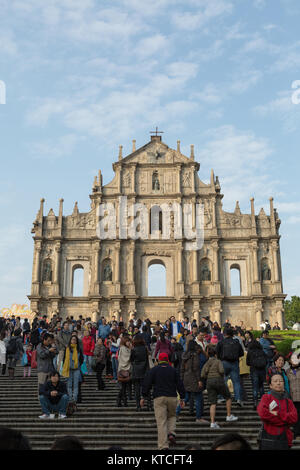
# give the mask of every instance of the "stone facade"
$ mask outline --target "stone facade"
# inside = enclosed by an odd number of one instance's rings
[[[136,150],[134,140],[132,153],[123,159],[121,146],[118,161],[113,164],[115,178],[108,184],[103,186],[101,171],[95,179],[91,196],[91,210],[87,213],[80,213],[76,202],[72,215],[63,216],[63,199],[57,217],[52,210],[45,217],[43,198],[32,231],[34,235],[34,253],[31,296],[31,310],[50,315],[59,312],[62,317],[83,315],[97,319],[101,315],[122,317],[126,322],[132,312],[136,312],[138,317],[164,320],[172,314],[178,318],[185,314],[198,320],[204,315],[210,315],[211,319],[223,324],[227,317],[235,324],[242,320],[249,327],[257,328],[264,318],[268,318],[272,325],[276,320],[283,327],[283,294],[279,239],[280,220],[270,197],[270,216],[266,215],[263,209],[256,216],[252,197],[250,214],[242,214],[237,201],[234,213],[225,212],[222,208],[222,196],[219,180],[211,170],[210,184],[203,183],[198,176],[200,165],[195,159],[193,145],[189,159],[181,153],[179,140],[176,151],[170,148],[155,134],[147,144]],[[149,232],[147,239],[120,236],[123,230],[124,220],[119,211],[122,197],[126,196],[128,207],[137,203],[143,204],[151,215],[151,208],[165,204],[192,204],[191,228],[196,227],[196,205],[201,203],[204,210],[204,245],[198,250],[186,250],[186,238],[177,238],[174,218],[174,212],[170,212],[170,235],[168,239],[163,238],[161,228],[157,225],[156,236],[150,235],[151,220],[138,214],[136,219],[128,212],[126,220],[133,224],[140,225],[137,230]],[[153,264],[162,264],[166,269],[166,297],[148,297],[148,268]],[[111,202],[116,211],[116,239],[99,237],[97,229],[99,220],[109,215],[106,211],[100,218],[100,206]],[[77,297],[72,296],[74,272],[77,268],[84,269],[83,296]],[[231,269],[237,269],[240,277],[240,296],[231,296]]]

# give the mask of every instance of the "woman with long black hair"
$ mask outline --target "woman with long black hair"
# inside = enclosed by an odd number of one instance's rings
[[[132,365],[132,381],[134,386],[136,403],[136,411],[140,411],[141,409],[140,403],[141,397],[142,384],[147,371],[149,367],[148,349],[142,336],[140,335],[136,335],[133,341],[133,348],[131,352],[130,360]],[[151,405],[148,400],[147,410],[150,411]]]

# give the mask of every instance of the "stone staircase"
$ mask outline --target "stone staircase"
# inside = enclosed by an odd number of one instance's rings
[[[97,384],[95,375],[86,377],[85,382],[82,386],[82,404],[78,404],[78,411],[71,417],[64,420],[52,420],[42,421],[37,417],[42,414],[37,395],[37,379],[36,370],[32,370],[32,377],[23,378],[23,370],[22,366],[17,366],[14,381],[6,376],[0,376],[0,426],[7,426],[23,432],[28,438],[34,450],[49,450],[55,439],[65,435],[76,435],[82,442],[86,450],[94,450],[106,449],[113,445],[117,445],[127,450],[156,450],[157,437],[155,417],[153,412],[142,411],[137,413],[135,409],[135,400],[129,401],[129,408],[116,408],[116,399],[119,385],[106,382],[106,391],[96,391]],[[183,449],[187,444],[194,443],[199,444],[204,450],[209,449],[213,441],[224,432],[238,432],[248,440],[254,449],[257,448],[257,436],[260,426],[260,420],[256,412],[252,410],[252,401],[248,401],[242,409],[233,404],[232,411],[240,420],[232,423],[226,423],[226,411],[225,404],[217,405],[216,421],[222,426],[220,430],[211,430],[208,425],[200,425],[195,423],[195,417],[188,416],[188,407],[181,412],[177,427],[177,444],[176,449]],[[250,380],[246,380],[246,387],[250,400],[252,396]],[[209,411],[204,394],[205,412],[205,418],[209,419]],[[293,449],[300,449],[300,441],[294,441]]]

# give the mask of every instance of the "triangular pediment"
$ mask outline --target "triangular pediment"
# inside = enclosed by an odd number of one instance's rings
[[[191,160],[182,154],[178,151],[170,148],[164,143],[160,141],[156,141],[152,140],[143,146],[132,153],[128,155],[122,159],[122,165],[134,163],[141,164],[154,164],[156,165],[170,163],[187,163]]]

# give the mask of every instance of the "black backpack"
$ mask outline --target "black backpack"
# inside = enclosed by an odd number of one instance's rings
[[[240,345],[239,340],[238,340],[231,338],[226,338],[223,343],[223,349],[222,360],[233,362],[238,361],[240,356]]]
[[[14,355],[17,351],[17,338],[11,338],[7,346],[7,350],[6,351],[8,355]]]
[[[262,349],[256,349],[252,351],[251,352],[251,366],[252,366],[258,369],[263,369],[266,367],[267,363],[267,359]]]

